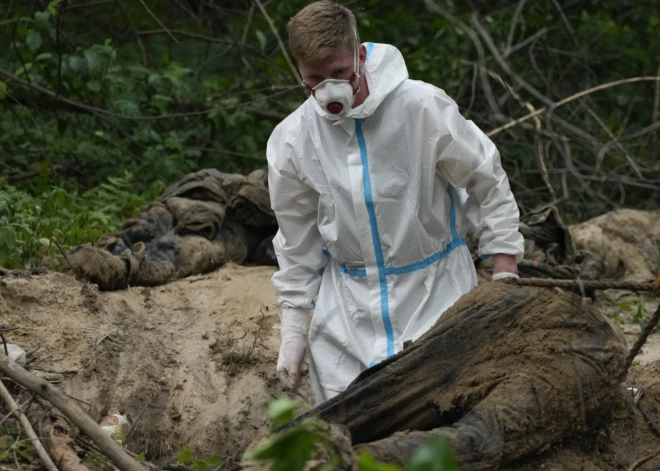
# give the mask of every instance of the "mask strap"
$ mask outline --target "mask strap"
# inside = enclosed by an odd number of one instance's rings
[[[354,58],[353,68],[353,74],[350,81],[353,89],[353,95],[357,94],[360,90],[360,80],[359,59],[359,55],[358,51],[360,46],[358,39],[357,31],[355,27],[353,27],[354,35],[353,60]]]

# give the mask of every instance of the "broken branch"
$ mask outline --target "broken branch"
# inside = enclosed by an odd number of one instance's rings
[[[25,370],[7,357],[0,359],[0,372],[27,389],[52,403],[58,409],[98,445],[109,458],[121,469],[127,471],[145,471],[144,467],[130,457],[122,447],[98,426],[78,405],[72,402],[60,391],[49,383],[39,378]],[[9,406],[11,408],[15,407],[15,403]]]
[[[645,81],[651,81],[660,82],[660,76],[643,76],[619,80],[602,84],[574,94],[555,103],[554,102],[553,108],[557,108],[582,97],[596,92],[605,89],[624,84]],[[492,137],[516,125],[543,114],[549,107],[543,107],[522,117],[511,121],[504,125],[487,132],[487,136]]]
[[[18,406],[13,398],[5,386],[3,382],[0,381],[0,395],[9,408],[16,417],[28,436],[41,460],[49,471],[58,471],[58,469],[55,465],[37,436],[29,421],[23,412]],[[3,366],[11,361],[7,356],[3,362]]]

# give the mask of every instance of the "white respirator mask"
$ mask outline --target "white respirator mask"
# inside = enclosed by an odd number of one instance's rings
[[[314,87],[309,86],[303,79],[302,85],[310,91],[321,108],[331,114],[333,118],[339,118],[346,114],[351,108],[355,100],[355,96],[360,90],[359,83],[360,79],[359,70],[359,56],[357,50],[357,34],[356,37],[356,43],[353,49],[354,63],[353,72],[349,80],[335,79],[327,79],[320,83]]]

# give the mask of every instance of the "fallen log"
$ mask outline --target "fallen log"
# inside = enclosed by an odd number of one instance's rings
[[[546,448],[572,434],[592,430],[606,417],[625,374],[626,341],[620,331],[595,308],[573,293],[492,281],[478,286],[447,311],[430,331],[399,354],[366,371],[343,393],[297,419],[293,424],[312,416],[318,416],[327,422],[347,426],[356,452],[365,451],[383,462],[406,465],[414,450],[439,433],[447,439],[459,461],[461,470],[494,470]]]

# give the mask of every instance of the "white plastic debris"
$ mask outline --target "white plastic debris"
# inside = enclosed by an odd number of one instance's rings
[[[27,358],[26,357],[26,352],[20,347],[14,344],[8,343],[6,345],[9,358],[10,358],[20,365],[25,366]],[[3,350],[4,353],[4,348],[0,346]]]
[[[104,417],[99,426],[114,439],[117,443],[122,444],[132,426],[128,416],[118,411],[110,410],[108,416]]]

